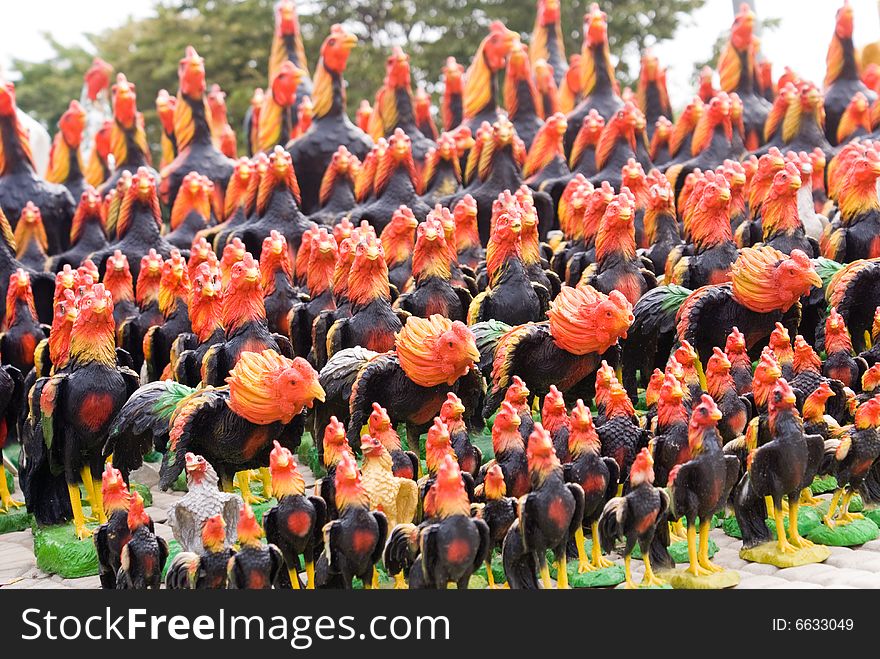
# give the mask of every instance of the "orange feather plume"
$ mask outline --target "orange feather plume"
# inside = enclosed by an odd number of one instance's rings
[[[443,384],[452,385],[461,377],[465,376],[480,358],[473,335],[466,325],[435,314],[427,319],[412,316],[395,338],[395,351],[402,367],[408,378],[420,386],[431,387]]]
[[[563,286],[547,313],[554,342],[563,350],[578,355],[593,353],[601,354],[617,342],[618,338],[625,338],[629,327],[633,321],[632,306],[620,292],[614,291],[608,296],[586,285],[576,288]]]
[[[311,408],[314,400],[324,401],[324,391],[318,381],[318,373],[302,358],[289,359],[272,350],[264,350],[260,353],[244,351],[226,379],[230,392],[229,407],[233,412],[257,425],[264,425],[276,422],[287,424],[306,407]]]

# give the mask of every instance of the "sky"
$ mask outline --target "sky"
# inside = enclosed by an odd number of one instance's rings
[[[150,14],[153,3],[149,0],[124,1],[116,0],[37,0],[29,2],[4,3],[3,20],[0,24],[0,66],[6,68],[12,56],[35,61],[48,57],[52,51],[40,33],[49,32],[59,41],[66,44],[84,43],[84,32],[97,32],[120,24],[129,16],[141,17]],[[774,65],[774,78],[787,63],[802,76],[820,84],[824,76],[826,51],[833,28],[836,10],[842,4],[836,0],[755,0],[758,17],[781,18],[781,26],[762,35],[762,52]],[[704,7],[685,20],[674,39],[659,45],[654,49],[662,64],[668,67],[668,84],[673,103],[677,106],[684,104],[693,93],[690,80],[694,62],[708,59],[717,36],[731,24],[734,4],[731,0],[707,0]],[[877,0],[850,0],[856,15],[855,41],[857,46],[880,38],[880,23]],[[532,0],[510,0],[524,2]]]

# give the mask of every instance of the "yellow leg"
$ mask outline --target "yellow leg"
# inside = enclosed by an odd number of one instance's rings
[[[494,578],[493,572],[491,568],[491,562],[487,561],[485,564],[486,568],[488,587],[490,589],[496,589],[497,587]]]
[[[273,494],[272,484],[270,470],[266,467],[261,467],[259,470],[259,480],[262,482],[264,495],[267,499],[272,498]]]
[[[557,589],[569,589],[567,569],[567,557],[564,548],[558,561],[557,580]]]
[[[870,350],[872,347],[872,337],[870,331],[866,330],[865,330],[864,334],[866,350]]]
[[[585,547],[585,536],[582,527],[579,526],[575,534],[575,538],[578,554],[578,573],[584,573],[589,572],[595,569],[590,563],[588,559]]]
[[[371,587],[374,589],[379,589],[379,577],[378,570],[374,567],[372,576],[372,580]]]
[[[598,522],[594,521],[591,525],[592,557],[592,565],[596,568],[604,568],[613,567],[614,563],[610,560],[603,557],[601,552],[599,532],[598,529]]]
[[[687,533],[681,520],[678,519],[669,523],[670,533],[670,541],[673,542],[679,541],[687,538]]]
[[[714,564],[710,560],[708,554],[710,526],[710,520],[701,521],[699,535],[699,544],[698,559],[699,563],[702,567],[710,572],[721,572],[724,568]]]
[[[394,575],[395,589],[407,589],[408,586],[405,580],[403,572],[402,571]]]
[[[616,497],[617,496],[620,497],[623,493],[623,484],[621,483],[622,484],[618,484]]]
[[[68,484],[68,491],[70,499],[74,520],[75,533],[80,540],[84,540],[92,535],[92,531],[85,527],[85,518],[83,513],[80,492],[78,485],[74,484]]]
[[[775,508],[772,497],[766,495],[765,499],[765,503],[768,517],[775,517]]]
[[[857,519],[862,519],[865,515],[855,512],[850,512],[849,509],[850,501],[854,493],[852,490],[847,490],[844,496],[840,507],[840,511],[837,517],[837,521],[844,524],[848,524]]]
[[[780,553],[791,553],[796,551],[796,549],[787,539],[784,526],[784,517],[782,509],[782,505],[774,511],[775,513],[774,517],[777,531],[777,548]]]
[[[306,588],[312,591],[315,587],[315,574],[314,563],[306,561],[305,565],[307,577],[307,584]]]
[[[827,512],[822,521],[830,528],[834,528],[836,524],[834,517],[838,503],[843,492],[843,488],[838,488],[834,493]]]
[[[789,507],[789,529],[788,533],[790,543],[796,547],[801,548],[811,547],[815,544],[799,535],[799,529],[798,514],[800,501],[792,501]]]
[[[544,589],[550,589],[552,584],[551,578],[548,565],[545,561],[541,568],[540,567],[540,572]]]
[[[644,577],[639,587],[660,586],[666,585],[666,581],[658,577],[653,573],[648,552],[645,552],[643,559],[645,567]]]
[[[689,566],[685,571],[697,577],[709,575],[710,571],[700,565],[697,540],[696,528],[693,524],[689,524],[687,530],[687,540],[688,546]]]
[[[288,571],[291,583],[293,589],[297,590],[300,589],[300,583],[297,571],[293,568],[289,568]]]
[[[254,494],[250,491],[249,482],[249,471],[241,471],[236,474],[235,479],[241,493],[242,500],[246,503],[251,504],[261,503],[266,500]]]
[[[14,509],[23,506],[24,503],[13,499],[7,485],[6,474],[5,468],[2,465],[2,461],[0,461],[0,504],[3,510],[8,512],[10,509]]]
[[[97,513],[97,519],[100,524],[105,524],[108,520],[105,509],[104,509],[102,488],[98,486],[94,486],[93,513]]]
[[[633,589],[637,588],[637,586],[632,579],[631,570],[631,556],[627,555],[624,560],[625,580],[625,588],[629,589]]]
[[[233,493],[234,489],[233,482],[229,482],[224,480],[225,481],[221,481],[221,489],[226,493]]]
[[[808,487],[802,490],[800,497],[799,504],[806,506],[817,506],[823,501],[813,495],[811,489]]]
[[[100,517],[104,514],[102,505],[99,507],[98,503],[99,497],[96,493],[96,488],[89,467],[84,467],[80,473],[85,490],[89,505],[91,509],[91,516],[86,517],[86,521],[101,521],[103,524],[106,520],[106,514],[102,522]]]

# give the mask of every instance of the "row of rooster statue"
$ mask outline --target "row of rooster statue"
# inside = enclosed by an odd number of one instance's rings
[[[193,588],[372,587],[381,569],[402,588],[464,588],[485,563],[487,581],[521,589],[569,585],[568,556],[577,557],[576,575],[613,569],[602,553],[621,552],[626,586],[633,586],[630,558],[637,548],[646,566],[642,584],[716,588],[736,585],[738,576],[710,562],[709,528],[726,514],[743,539],[743,558],[786,566],[822,561],[829,551],[801,535],[798,522],[815,477],[835,476],[837,488],[822,523],[827,530],[852,526],[854,493],[866,504],[880,503],[880,111],[877,70],[857,68],[851,7],[839,9],[823,92],[787,68],[776,86],[758,63],[752,12],[743,5],[719,62],[720,90],[709,75],[673,125],[662,68],[647,53],[636,93],[620,97],[609,53],[606,15],[594,4],[585,17],[583,51],[565,63],[556,0],[540,0],[530,49],[500,23],[492,23],[468,70],[447,60],[439,135],[424,94],[412,92],[408,57],[396,47],[388,58],[385,85],[349,121],[343,72],[357,38],[338,25],[326,39],[313,78],[309,78],[292,0],[278,3],[268,89],[257,94],[246,123],[253,156],[236,160],[221,91],[207,88],[204,60],[190,47],[180,62],[178,96],[161,93],[157,101],[163,132],[161,174],[152,169],[135,88],[121,73],[112,88],[113,119],[97,135],[86,167],[78,156],[85,115],[75,101],[61,118],[46,181],[35,173],[10,82],[0,89],[0,291],[4,296],[0,381],[3,442],[21,444],[20,485],[38,527],[71,521],[80,541],[94,534],[104,587],[159,587]],[[181,551],[171,558],[128,478],[154,450],[162,455],[158,486],[168,490],[184,473],[190,490],[168,515]],[[294,455],[308,431],[324,475],[309,494]],[[98,59],[86,78],[96,90],[109,85],[110,67]],[[686,543],[688,568],[676,571],[668,547],[677,538]],[[491,419],[492,460],[472,443]],[[18,507],[0,473],[0,498],[6,512]],[[279,502],[260,519],[251,507],[271,495]],[[506,68],[502,111],[496,78]]]

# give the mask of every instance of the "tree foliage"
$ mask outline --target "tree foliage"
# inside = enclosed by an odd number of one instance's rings
[[[267,63],[273,28],[273,0],[161,0],[151,15],[87,37],[92,48],[70,47],[50,39],[56,55],[44,62],[13,61],[13,68],[20,77],[17,87],[20,106],[52,129],[69,101],[80,96],[83,74],[95,54],[100,55],[137,85],[139,109],[145,113],[151,144],[158,144],[158,129],[153,102],[159,89],[166,88],[173,94],[177,87],[176,68],[186,46],[191,44],[205,57],[209,83],[218,83],[227,93],[230,121],[237,130],[255,86],[266,86]],[[385,58],[391,45],[401,44],[411,56],[415,81],[423,83],[429,91],[436,91],[440,70],[447,55],[467,64],[491,21],[499,18],[527,40],[534,24],[535,0],[300,0],[298,7],[307,56],[313,71],[320,45],[333,23],[343,23],[357,34],[361,41],[350,59],[347,74],[351,107],[362,98],[372,99],[383,79]],[[638,73],[627,66],[642,48],[672,36],[683,14],[699,8],[705,0],[669,0],[659,3],[648,0],[607,0],[601,4],[609,17],[609,39],[613,54],[623,58],[617,70],[622,83],[628,83]],[[580,49],[582,17],[589,7],[589,0],[564,0],[562,17],[566,52],[573,53]]]

